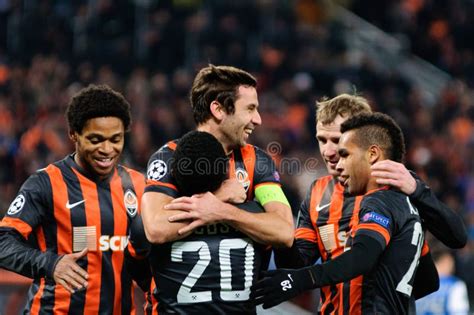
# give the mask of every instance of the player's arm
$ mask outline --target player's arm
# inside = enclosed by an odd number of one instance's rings
[[[60,256],[50,251],[43,252],[28,243],[28,239],[33,230],[39,225],[44,214],[44,209],[48,204],[52,205],[52,200],[46,200],[47,193],[51,191],[51,187],[44,173],[35,173],[23,184],[17,196],[10,206],[4,218],[0,223],[0,267],[17,273],[30,278],[40,278],[44,277],[53,278],[53,272],[56,264],[59,260]]]
[[[53,272],[56,265],[60,258],[60,256],[50,251],[44,252],[27,245],[27,242],[23,235],[19,231],[14,228],[9,226],[10,223],[8,219],[4,219],[1,223],[0,232],[0,267],[30,278],[42,278],[46,277],[53,280]]]
[[[423,297],[438,290],[440,285],[439,276],[427,244],[425,240],[418,266],[415,276],[412,294],[416,300]]]
[[[186,233],[199,226],[219,222],[226,223],[241,231],[257,242],[278,247],[290,247],[293,241],[294,230],[291,209],[280,185],[279,177],[272,159],[264,152],[257,148],[256,153],[255,173],[253,182],[255,199],[264,207],[266,213],[250,213],[239,209],[231,204],[220,201],[211,193],[190,197],[183,197],[175,200],[164,208],[171,210],[181,210],[187,212],[169,218],[173,222],[185,220],[193,220],[190,224],[179,232]]]
[[[152,155],[149,160],[147,168],[147,182],[144,193],[141,200],[141,213],[145,234],[148,240],[154,244],[161,244],[182,238],[186,236],[178,233],[179,229],[184,227],[187,224],[183,222],[169,222],[168,219],[171,215],[182,213],[179,211],[164,209],[164,206],[169,203],[179,195],[171,173],[171,164],[174,152],[172,148],[174,142],[169,142]]]
[[[318,247],[317,246],[317,236],[311,221],[310,212],[309,213],[311,193],[316,182],[315,180],[311,186],[305,198],[301,204],[298,214],[297,223],[297,227],[295,231],[295,237],[292,246],[289,248],[278,248],[274,249],[274,255],[275,263],[278,268],[300,268],[313,265],[320,256]]]
[[[260,191],[265,194],[261,199],[257,193],[255,198],[265,209],[265,213],[252,213],[241,209],[231,204],[223,202],[210,192],[203,194],[190,197],[181,197],[174,200],[169,204],[165,206],[165,209],[174,210],[180,210],[186,212],[169,217],[170,222],[181,222],[184,220],[191,220],[191,223],[179,230],[179,234],[183,235],[191,231],[200,226],[219,222],[228,224],[246,234],[251,238],[259,243],[281,247],[283,246],[290,247],[293,239],[293,225],[291,211],[285,196],[279,185],[272,184],[270,189]]]
[[[376,163],[372,167],[372,176],[376,177],[379,184],[387,184],[397,188],[404,193],[408,195],[414,204],[418,209],[423,222],[423,226],[427,229],[437,238],[447,246],[453,248],[460,248],[464,247],[467,241],[467,231],[465,225],[461,216],[439,200],[428,186],[414,173],[407,170],[403,164],[388,160],[384,160]]]
[[[278,269],[267,272],[267,276],[252,287],[252,293],[251,298],[255,299],[256,304],[263,304],[263,308],[269,308],[294,297],[307,290],[348,281],[360,275],[371,272],[388,244],[390,240],[392,227],[394,223],[393,217],[386,213],[381,214],[374,211],[369,211],[368,208],[361,208],[360,213],[360,219],[351,250],[345,252],[339,256],[325,263],[299,269]]]
[[[383,248],[378,240],[366,235],[356,235],[353,246],[350,251],[347,251],[336,258],[324,263],[300,269],[280,269],[268,271],[265,278],[259,281],[252,289],[251,298],[255,299],[256,304],[263,304],[263,308],[269,308],[294,297],[307,290],[335,284],[350,280],[360,275],[369,273],[376,264],[380,255],[383,253]]]
[[[130,228],[129,242],[124,252],[124,262],[126,270],[132,277],[132,278],[144,292],[148,291],[150,287],[152,276],[148,257],[151,247],[151,245],[146,238],[141,218],[138,214],[132,221]]]
[[[40,225],[45,214],[45,209],[53,208],[51,186],[46,174],[41,171],[34,174],[24,183],[15,201],[20,201],[16,210],[9,210],[6,215],[0,223],[0,267],[31,278],[48,278],[63,286],[70,292],[87,286],[88,274],[75,261],[87,255],[87,250],[71,254],[59,255],[51,251],[43,251],[33,247],[28,243],[28,239],[33,230]]]

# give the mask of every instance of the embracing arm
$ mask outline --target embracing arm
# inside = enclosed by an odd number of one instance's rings
[[[290,247],[293,241],[293,219],[291,214],[291,210],[289,206],[277,201],[273,201],[264,205],[265,213],[250,213],[239,209],[233,206],[231,210],[227,214],[224,219],[225,222],[246,234],[254,240],[260,243],[280,247]]]
[[[187,222],[171,222],[167,219],[171,216],[183,212],[176,210],[168,210],[163,207],[173,200],[173,198],[163,193],[155,192],[145,192],[142,197],[141,212],[145,234],[149,242],[155,244],[161,244],[183,238],[189,234],[179,234],[178,231],[189,224]]]
[[[410,198],[419,211],[421,217],[423,221],[423,226],[430,231],[433,235],[447,246],[451,248],[461,248],[465,246],[467,241],[467,232],[466,227],[461,216],[439,200],[428,186],[422,181],[415,176],[417,184],[416,189],[410,196]]]
[[[464,247],[467,241],[467,231],[461,216],[439,200],[432,191],[415,173],[408,171],[403,164],[388,160],[383,160],[372,165],[372,176],[377,177],[377,183],[385,185],[390,185],[398,189],[410,197],[411,200],[418,209],[423,222],[423,226],[430,231],[433,235],[447,246],[451,248],[460,248]]]
[[[266,277],[258,282],[252,288],[251,298],[254,299],[255,304],[259,304],[263,303],[263,308],[268,308],[294,297],[298,295],[304,291],[328,285],[331,285],[350,280],[362,274],[366,274],[372,270],[383,251],[382,245],[375,239],[365,235],[358,235],[354,240],[354,244],[351,250],[344,253],[332,260],[324,263],[296,270],[292,269],[279,269],[266,272]]]
[[[226,223],[243,232],[256,241],[264,244],[290,247],[293,239],[293,227],[291,213],[289,206],[279,202],[273,201],[264,205],[265,213],[253,213],[240,209],[233,205],[221,201],[213,194],[207,191],[207,193],[190,197],[182,197],[174,200],[169,204],[164,209],[185,211],[186,213],[177,214],[168,219],[173,222],[187,220],[193,221],[178,231],[182,235],[191,231],[200,226],[219,222]]]

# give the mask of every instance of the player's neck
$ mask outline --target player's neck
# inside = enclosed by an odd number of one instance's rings
[[[213,124],[210,120],[207,123],[199,125],[197,128],[198,131],[207,132],[211,134],[217,138],[217,139],[222,145],[226,154],[227,155],[231,154],[233,150],[233,148],[225,141],[226,137],[223,136],[217,125]]]

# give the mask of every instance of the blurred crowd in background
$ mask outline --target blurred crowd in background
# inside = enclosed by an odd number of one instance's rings
[[[392,115],[403,128],[407,144],[406,165],[423,178],[443,201],[463,215],[470,232],[470,244],[456,253],[457,273],[469,286],[472,301],[474,294],[474,104],[474,25],[470,19],[474,14],[474,0],[439,0],[335,1],[400,40],[408,50],[450,74],[452,78],[440,92],[434,104],[427,104],[422,97],[423,92],[395,71],[381,71],[366,57],[353,62],[346,40],[334,20],[328,1],[306,0],[241,0],[237,1],[199,0],[114,0],[81,1],[59,0],[0,0],[0,218],[8,207],[22,182],[34,171],[72,152],[63,112],[71,96],[81,88],[91,83],[104,83],[122,92],[132,105],[134,121],[126,143],[123,163],[143,171],[151,154],[168,141],[179,137],[194,126],[187,95],[196,71],[209,63],[241,67],[257,76],[260,107],[263,123],[251,136],[251,142],[267,150],[279,164],[285,188],[295,214],[307,188],[314,178],[326,174],[319,154],[315,137],[315,101],[342,93],[357,93],[367,98],[374,109]]]

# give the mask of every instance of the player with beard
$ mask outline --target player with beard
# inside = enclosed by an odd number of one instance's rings
[[[337,147],[341,134],[340,127],[343,122],[358,114],[371,112],[367,100],[359,96],[343,94],[331,99],[318,102],[316,135],[323,160],[326,164],[329,175],[316,179],[312,184],[300,208],[294,242],[291,250],[277,250],[274,257],[279,268],[298,268],[312,265],[320,258],[325,262],[337,257],[351,248],[351,235],[359,218],[361,197],[350,196],[344,193],[344,188],[338,181],[339,172],[336,168],[339,158]],[[388,160],[375,163],[371,168],[379,184],[388,184],[408,195],[418,209],[423,220],[423,227],[429,230],[447,245],[454,248],[463,247],[467,239],[467,234],[461,217],[438,200],[429,187],[400,163]],[[357,314],[361,311],[362,277],[357,277],[343,283],[321,287],[321,301],[319,307],[322,314],[328,314],[334,312]],[[421,297],[437,289],[438,283],[435,269],[427,248],[424,247],[416,278],[413,297]]]
[[[360,308],[356,313],[367,314],[407,314],[410,308],[415,275],[423,245],[424,239],[420,216],[417,209],[412,204],[408,196],[389,186],[377,183],[377,179],[371,175],[373,164],[388,159],[401,163],[405,152],[403,135],[399,127],[389,116],[380,113],[356,115],[341,124],[341,136],[338,142],[338,150],[339,160],[336,167],[348,195],[363,197],[358,207],[359,215],[352,232],[351,248],[340,255],[321,264],[297,270],[281,269],[269,272],[267,276],[252,288],[252,295],[258,304],[262,302],[265,309],[295,296],[305,290],[341,283],[362,275],[360,296],[355,297],[360,300]],[[332,240],[321,240],[328,242]]]

